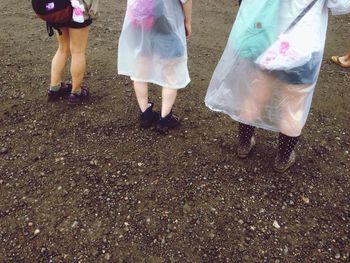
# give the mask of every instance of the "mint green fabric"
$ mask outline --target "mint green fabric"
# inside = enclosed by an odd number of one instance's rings
[[[242,3],[235,22],[230,35],[229,43],[238,55],[243,58],[254,60],[268,48],[276,39],[278,35],[278,29],[277,24],[280,5],[280,0],[244,0]]]

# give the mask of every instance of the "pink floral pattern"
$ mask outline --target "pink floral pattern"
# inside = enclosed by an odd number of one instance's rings
[[[154,15],[153,11],[154,5],[154,0],[136,0],[128,2],[127,15],[128,17],[134,26],[141,27],[145,27],[143,28],[149,29],[153,26],[154,20]]]

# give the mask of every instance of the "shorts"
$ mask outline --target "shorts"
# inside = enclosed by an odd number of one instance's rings
[[[72,21],[69,23],[68,23],[67,27],[72,28],[84,28],[92,24],[92,19],[90,18],[86,20],[82,23],[79,23]]]
[[[313,52],[312,55],[311,59],[305,64],[291,69],[285,70],[271,70],[270,73],[275,76],[279,79],[286,83],[298,85],[301,84],[312,84],[316,82],[318,76],[319,68],[322,58],[322,53],[320,52]]]
[[[80,28],[84,28],[91,25],[92,23],[92,19],[90,18],[81,23],[75,22],[76,21],[71,21],[67,23],[61,24],[56,24],[50,25],[57,30],[57,29],[66,27],[71,28],[79,29]]]

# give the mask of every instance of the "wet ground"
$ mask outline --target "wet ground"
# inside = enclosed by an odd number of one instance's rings
[[[125,10],[125,1],[103,1],[100,19],[92,26],[88,52],[88,66],[85,80],[92,93],[92,102],[80,107],[71,107],[65,102],[47,103],[46,90],[49,83],[49,66],[56,47],[55,40],[47,36],[44,24],[34,16],[30,8],[30,1],[19,1],[15,7],[10,0],[0,0],[0,39],[0,262],[275,262],[350,262],[350,138],[350,99],[349,72],[334,65],[328,59],[331,55],[345,52],[348,43],[350,16],[331,18],[325,57],[310,116],[298,148],[297,164],[284,175],[274,173],[272,167],[276,145],[276,134],[259,130],[257,149],[247,161],[240,161],[235,154],[237,125],[225,115],[211,112],[205,107],[203,101],[210,77],[221,55],[237,9],[233,1],[194,0],[193,35],[189,43],[189,64],[192,81],[188,88],[180,92],[174,111],[182,120],[182,128],[162,137],[152,130],[139,130],[137,123],[137,107],[130,80],[116,75],[116,48]],[[151,93],[157,106],[160,102],[159,88],[153,87]]]

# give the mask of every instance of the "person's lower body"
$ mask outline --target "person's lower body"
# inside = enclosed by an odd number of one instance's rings
[[[86,66],[86,58],[85,53],[88,39],[90,20],[88,20],[83,23],[72,23],[66,27],[59,28],[59,34],[57,34],[58,48],[52,60],[51,67],[51,76],[50,87],[48,91],[48,96],[49,100],[54,100],[65,97],[67,96],[70,103],[81,103],[89,98],[89,92],[87,88],[82,88],[82,82],[84,77]],[[67,84],[61,81],[67,59],[71,54],[71,60],[70,71],[72,79],[72,84]]]
[[[140,127],[147,128],[156,125],[158,132],[163,133],[167,132],[167,131],[176,127],[180,124],[178,120],[173,116],[172,109],[176,99],[177,93],[177,89],[162,88],[162,104],[160,113],[154,111],[153,109],[154,103],[149,101],[148,92],[148,85],[146,82],[142,82],[134,81],[134,87],[136,96],[140,109]]]
[[[294,137],[288,136],[282,133],[279,133],[277,154],[275,158],[274,167],[275,171],[280,172],[284,172],[290,168],[295,162],[295,148],[298,141],[299,137]],[[237,153],[238,157],[243,158],[247,158],[252,151],[256,143],[254,134],[255,130],[255,127],[247,124],[239,123],[238,133],[239,143],[237,149]]]

